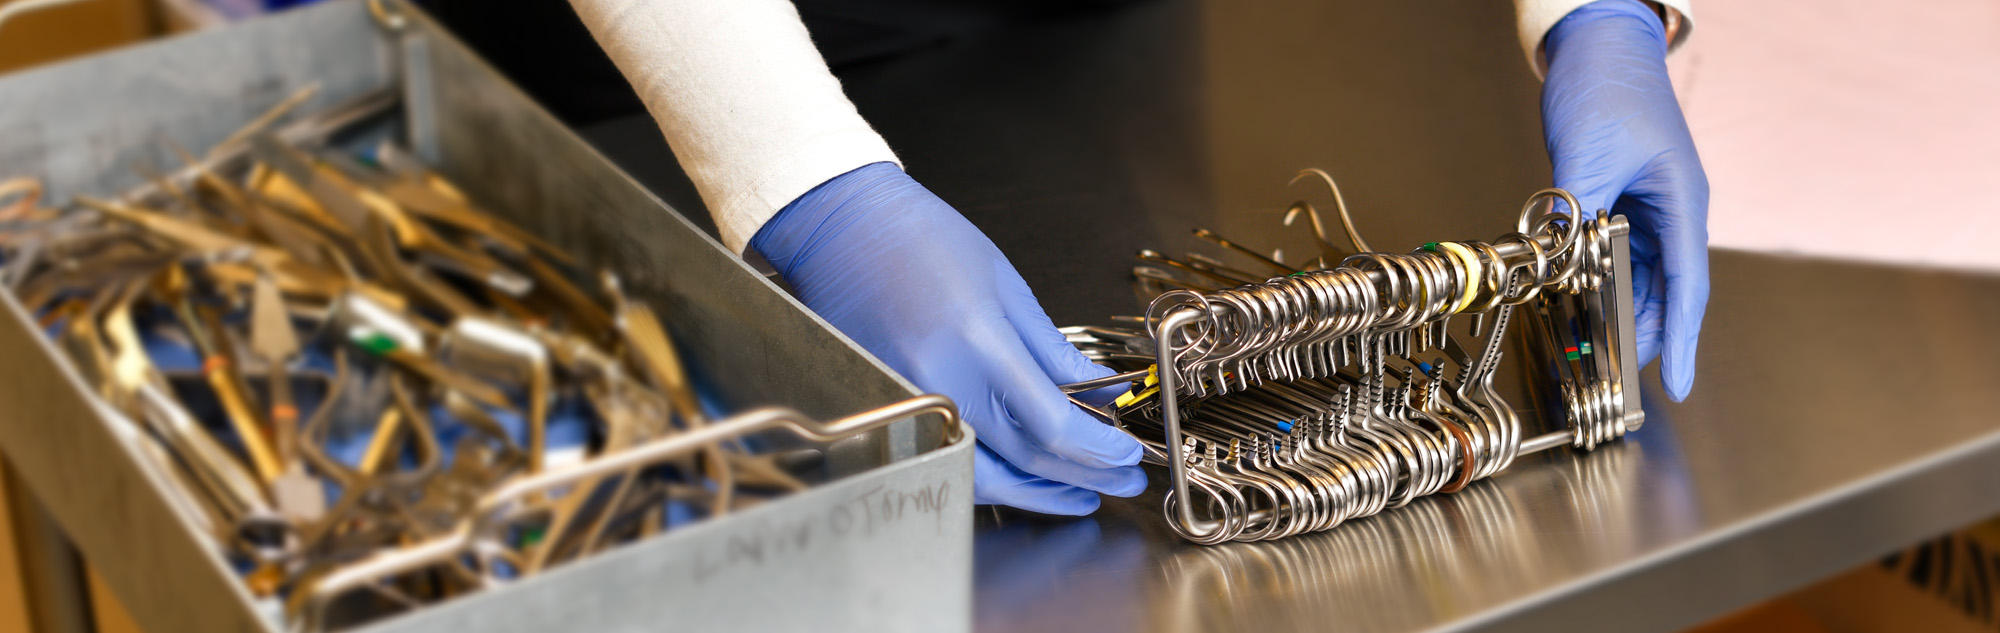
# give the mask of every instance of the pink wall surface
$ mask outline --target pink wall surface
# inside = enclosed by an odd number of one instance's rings
[[[2000,99],[2000,1],[1708,0],[1695,5],[1698,26],[1687,44],[1669,63],[1711,184],[1711,244],[1723,247],[2000,271]]]

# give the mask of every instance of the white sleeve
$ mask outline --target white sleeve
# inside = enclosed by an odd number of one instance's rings
[[[797,12],[789,0],[570,0],[577,13],[645,103],[717,223],[724,245],[739,254],[760,227],[785,205],[824,181],[866,164],[897,160],[887,144],[859,115],[813,45]]]
[[[1574,10],[1596,0],[1514,0],[1517,12],[1519,35],[1523,49],[1531,66],[1539,78],[1545,74],[1547,67],[1543,46],[1546,35],[1560,20]],[[1682,15],[1682,24],[1673,41],[1669,43],[1670,51],[1678,47],[1686,41],[1693,28],[1694,18],[1691,8],[1691,0],[1652,0],[1676,10]]]

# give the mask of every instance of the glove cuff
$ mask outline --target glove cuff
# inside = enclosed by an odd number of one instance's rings
[[[1638,0],[1599,0],[1570,12],[1550,29],[1544,42],[1544,50],[1551,69],[1557,63],[1564,43],[1573,35],[1605,28],[1629,30],[1623,37],[1630,38],[1644,38],[1652,43],[1663,61],[1669,47],[1665,26],[1658,13],[1650,6]]]
[[[834,177],[814,187],[785,206],[763,225],[749,241],[749,247],[765,258],[782,276],[791,277],[797,265],[806,260],[818,245],[841,232],[875,205],[869,203],[887,192],[918,185],[900,168],[892,162],[878,162],[863,166]]]

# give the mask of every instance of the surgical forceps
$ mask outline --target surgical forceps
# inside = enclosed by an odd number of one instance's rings
[[[1556,198],[1580,208],[1562,189],[1540,190],[1524,204],[1515,231],[1491,242],[1433,242],[1407,254],[1376,253],[1360,238],[1333,181],[1323,171],[1307,170],[1330,185],[1343,227],[1358,253],[1340,257],[1315,209],[1302,201],[1290,208],[1286,223],[1307,214],[1322,252],[1316,266],[1298,270],[1204,229],[1195,234],[1285,275],[1259,282],[1215,259],[1191,256],[1184,262],[1143,250],[1135,277],[1184,286],[1157,294],[1136,332],[1111,328],[1065,328],[1065,334],[1086,356],[1127,371],[1104,379],[1064,386],[1071,393],[1131,382],[1135,388],[1097,416],[1142,440],[1149,462],[1167,466],[1171,483],[1162,507],[1173,530],[1198,544],[1267,539],[1320,530],[1407,504],[1424,495],[1456,492],[1503,469],[1520,455],[1566,444],[1586,450],[1640,427],[1644,414],[1625,394],[1636,394],[1627,226],[1621,216],[1591,219],[1535,211]],[[1562,398],[1561,429],[1528,438],[1521,418],[1491,387],[1503,341],[1518,306],[1529,318],[1530,348],[1559,360],[1545,364]],[[1467,345],[1449,325],[1454,315],[1470,315],[1477,345]]]

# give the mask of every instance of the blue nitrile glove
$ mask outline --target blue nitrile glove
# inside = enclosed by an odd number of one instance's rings
[[[1549,66],[1542,99],[1544,125],[1556,185],[1573,193],[1587,210],[1609,209],[1630,219],[1638,351],[1642,365],[1662,356],[1661,376],[1670,396],[1678,402],[1688,396],[1694,377],[1697,339],[1709,292],[1706,221],[1709,198],[1708,183],[1664,63],[1668,45],[1660,18],[1652,9],[1636,0],[1601,0],[1572,11],[1551,29],[1544,43]]]
[[[1107,376],[1113,373],[1086,360],[1051,323],[1018,273],[992,242],[951,207],[890,163],[875,163],[838,176],[793,201],[760,229],[749,245],[777,269],[803,303],[920,388],[951,397],[977,435],[974,496],[977,503],[997,503],[1050,514],[1087,514],[1099,507],[1098,493],[1132,497],[1146,487],[1139,444],[1133,438],[1096,420],[1069,402],[1057,385]]]

